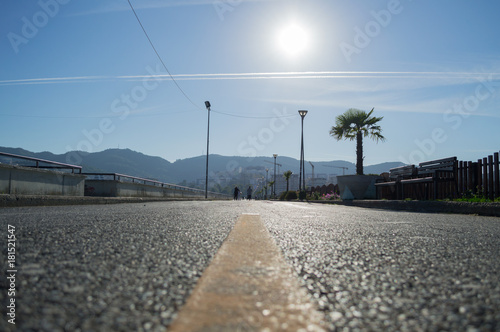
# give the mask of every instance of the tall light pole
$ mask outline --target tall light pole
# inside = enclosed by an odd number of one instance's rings
[[[267,199],[267,195],[268,185],[269,181],[268,183],[268,173],[269,169],[267,168],[266,168],[266,177],[265,192],[265,199]]]
[[[316,186],[315,185],[314,174],[314,164],[309,161],[310,166],[311,164],[312,170],[312,187]]]
[[[278,155],[277,154],[273,154],[274,160],[274,178],[273,183],[274,181],[273,186],[273,196],[275,199],[276,195],[275,189],[276,185],[276,159]]]
[[[205,193],[205,199],[207,199],[208,195],[208,174],[209,154],[209,139],[210,119],[210,111],[211,105],[209,101],[205,101],[205,105],[207,109],[208,113],[208,117],[207,134],[207,147],[206,166],[206,174]]]
[[[304,150],[303,129],[304,118],[308,112],[307,110],[299,110],[298,112],[301,117],[301,148],[300,161],[299,182],[299,192],[306,189],[305,186],[305,177]]]

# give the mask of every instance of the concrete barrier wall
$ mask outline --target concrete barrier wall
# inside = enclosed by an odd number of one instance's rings
[[[0,194],[13,195],[43,195],[76,196],[114,197],[137,198],[141,197],[158,198],[204,198],[204,191],[192,191],[187,188],[165,187],[153,185],[114,180],[95,180],[87,179],[85,175],[68,173],[58,171],[0,164]],[[228,199],[224,195],[208,192],[208,198],[215,199]]]
[[[87,179],[85,186],[85,195],[88,196],[111,197],[140,197],[179,198],[204,197],[204,192],[197,191],[193,192],[185,190],[157,186],[137,183],[117,181],[115,180],[91,180]],[[209,198],[222,198],[218,195],[208,193]]]
[[[55,171],[0,164],[0,194],[27,195],[53,195],[76,196],[84,196],[85,176],[78,174],[74,174]]]

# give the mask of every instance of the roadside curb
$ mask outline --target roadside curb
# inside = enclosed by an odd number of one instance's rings
[[[331,204],[335,204],[347,206],[352,206],[365,208],[384,209],[398,211],[420,212],[429,213],[440,213],[463,214],[500,217],[500,203],[485,203],[442,201],[403,201],[399,200],[395,201],[383,200],[354,200],[350,201],[307,201],[308,203]]]
[[[83,196],[85,197],[59,196],[19,195],[4,195],[0,195],[0,208],[11,207],[45,206],[83,205],[94,205],[111,204],[132,203],[159,202],[172,201],[182,201],[205,200],[204,198],[161,198],[139,197],[95,197]],[[207,199],[207,201],[213,200],[215,199]]]

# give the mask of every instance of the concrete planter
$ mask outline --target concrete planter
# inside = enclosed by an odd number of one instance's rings
[[[338,184],[341,198],[344,200],[363,199],[376,199],[376,188],[375,186],[376,180],[381,178],[380,176],[372,175],[346,175],[344,176],[337,176]]]

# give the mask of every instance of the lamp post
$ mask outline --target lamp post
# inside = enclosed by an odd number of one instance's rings
[[[267,199],[267,195],[268,185],[269,181],[268,183],[268,173],[269,169],[267,167],[266,169],[266,176],[265,191],[265,199]]]
[[[209,101],[205,101],[205,105],[207,109],[208,113],[208,117],[207,134],[207,147],[206,166],[206,174],[205,193],[205,199],[207,199],[208,195],[208,174],[209,154],[209,139],[210,119],[210,111],[211,105]]]
[[[274,170],[273,191],[272,189],[273,194],[272,194],[275,199],[276,196],[275,188],[276,186],[276,159],[278,155],[277,154],[273,154],[274,160]]]
[[[299,182],[299,193],[303,190],[305,190],[305,179],[304,150],[303,129],[304,118],[308,112],[307,110],[299,110],[298,112],[301,117],[301,148],[300,161]]]

